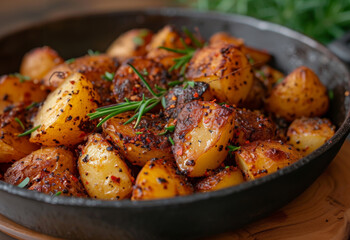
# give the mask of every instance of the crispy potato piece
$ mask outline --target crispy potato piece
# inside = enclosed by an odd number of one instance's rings
[[[304,66],[303,66],[296,69],[291,73],[279,84],[272,89],[270,96],[266,99],[265,106],[266,110],[273,113],[278,117],[284,118],[288,121],[292,121],[297,118],[303,117],[314,117],[321,116],[327,112],[329,105],[329,100],[326,87],[321,82],[315,73],[310,69]]]
[[[185,105],[183,109],[179,115],[174,135],[174,145],[173,150],[177,165],[182,172],[191,177],[197,177],[204,176],[207,171],[217,168],[225,159],[228,153],[227,145],[228,145],[233,136],[234,122],[235,115],[233,109],[224,107],[211,102],[194,101]]]
[[[253,180],[264,176],[270,174],[299,160],[303,156],[292,146],[284,143],[281,141],[267,140],[265,141],[257,141],[241,147],[241,149],[235,152],[235,156],[239,167],[243,172],[247,180]]]
[[[263,101],[265,97],[266,93],[265,87],[264,86],[262,82],[256,77],[254,77],[252,87],[247,96],[245,100],[237,106],[252,109],[260,109],[263,105]]]
[[[240,184],[244,182],[244,180],[243,176],[241,172],[237,167],[229,166],[225,168],[220,170],[216,173],[215,174],[202,179],[196,184],[196,191],[201,192],[205,192],[214,191],[225,188]]]
[[[259,68],[254,68],[254,71],[255,75],[265,87],[267,92],[269,94],[273,87],[284,79],[284,74],[277,70],[267,65],[265,65]]]
[[[62,173],[55,173],[53,172],[49,173],[43,172],[35,179],[34,183],[30,186],[29,190],[41,192],[47,194],[59,196],[67,196],[84,197],[88,197],[83,186],[79,179],[74,176],[70,171],[66,170]]]
[[[148,200],[166,198],[191,194],[193,192],[193,188],[187,180],[177,169],[175,164],[172,160],[156,159],[152,159],[146,163],[146,164],[139,173],[137,177],[135,186],[132,195],[132,200]]]
[[[205,47],[200,50],[198,50],[190,61],[186,75],[187,78],[196,81],[200,81],[209,83],[211,92],[219,101],[231,104],[237,104],[242,102],[246,99],[253,84],[253,77],[252,70],[247,58],[238,50],[233,45],[221,44],[223,45],[209,46]]]
[[[141,57],[137,57],[125,61],[117,71],[114,78],[113,83],[113,93],[115,97],[117,102],[124,102],[126,97],[127,98],[133,101],[137,101],[141,100],[143,93],[147,97],[152,97],[151,93],[147,89],[141,80],[132,69],[128,64],[132,64],[144,77],[153,90],[156,84],[160,87],[165,88],[167,87],[168,75],[167,71],[163,65],[152,60]]]
[[[241,49],[244,45],[244,40],[240,38],[236,38],[224,32],[218,32],[210,37],[209,44],[212,46],[218,45],[222,45],[222,43],[225,43],[234,45],[236,48]]]
[[[173,155],[171,150],[171,146],[166,135],[158,135],[165,131],[166,121],[161,118],[157,115],[146,113],[142,118],[137,128],[134,128],[134,122],[129,124],[123,125],[134,114],[131,112],[127,112],[114,117],[108,120],[107,122],[103,124],[103,130],[119,148],[124,157],[130,162],[135,165],[144,166],[146,162],[153,158],[173,159]]]
[[[44,77],[52,68],[62,63],[63,63],[63,59],[59,56],[57,52],[48,46],[43,46],[45,47],[36,48],[25,54],[22,60],[20,71],[22,75],[28,76],[33,79],[40,79]]]
[[[44,100],[48,94],[48,91],[42,86],[36,84],[30,81],[21,82],[19,78],[12,76],[8,76],[6,75],[0,78],[0,114],[9,108],[22,103],[30,105],[33,102],[40,102]]]
[[[147,53],[146,46],[151,42],[153,34],[149,29],[133,29],[126,32],[118,37],[109,47],[106,51],[107,55],[124,59],[136,56],[142,56]]]
[[[8,168],[5,174],[5,182],[15,185],[17,185],[23,181],[28,176],[32,182],[40,175],[42,171],[49,173],[52,172],[57,173],[61,173],[68,170],[74,174],[76,173],[76,160],[71,152],[62,147],[47,147],[35,151],[23,158],[14,163],[10,168]]]
[[[287,133],[288,142],[292,145],[298,150],[300,150],[302,155],[305,156],[309,154],[321,146],[329,139],[333,136],[335,132],[335,128],[332,124],[328,119],[312,118],[303,118],[298,119],[294,120],[289,127]]]
[[[232,143],[235,145],[242,145],[247,144],[254,141],[261,140],[265,140],[274,139],[276,135],[276,126],[274,122],[270,119],[266,117],[258,111],[252,111],[238,108],[234,110],[236,115],[235,120],[235,124],[234,137]]]
[[[86,144],[82,149],[82,154],[78,160],[78,169],[84,186],[90,197],[100,199],[108,199],[113,200],[118,199],[118,200],[126,198],[131,194],[133,178],[128,167],[125,163],[117,150],[99,134],[90,135]]]
[[[92,84],[82,74],[76,73],[66,79],[63,84],[49,95],[43,105],[40,109],[34,121],[34,126],[40,125],[40,128],[33,132],[31,135],[30,141],[34,143],[39,143],[46,146],[73,145],[80,143],[84,138],[88,132],[92,131],[93,123],[91,123],[87,114],[92,112],[97,108],[100,98],[93,88]]]

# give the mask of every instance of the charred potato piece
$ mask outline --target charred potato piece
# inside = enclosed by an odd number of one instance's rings
[[[197,177],[204,176],[206,172],[217,168],[225,159],[228,153],[227,145],[229,145],[234,133],[234,119],[235,115],[233,109],[221,106],[212,102],[195,101],[185,105],[178,117],[177,123],[174,135],[174,143],[173,150],[176,162],[180,170],[190,177]]]
[[[196,185],[196,191],[201,192],[205,192],[214,191],[225,188],[240,184],[244,182],[244,179],[242,174],[240,170],[236,167],[230,166],[228,166],[223,169],[219,170],[218,172],[199,181]]]
[[[158,135],[165,131],[166,122],[157,115],[146,113],[142,118],[137,128],[134,128],[134,123],[123,125],[134,114],[131,112],[121,114],[110,119],[105,123],[103,125],[103,130],[119,148],[124,157],[130,162],[135,165],[144,166],[146,162],[153,158],[173,159],[173,155],[171,150],[171,146],[166,135]]]
[[[44,47],[36,48],[25,54],[22,60],[20,71],[22,75],[28,76],[33,79],[40,79],[44,77],[52,68],[62,63],[63,63],[63,59],[59,56],[57,52],[49,47],[45,46]]]
[[[301,152],[302,155],[305,156],[309,154],[321,146],[334,135],[335,131],[335,126],[333,126],[331,122],[327,119],[313,118],[301,118],[293,121],[289,127],[287,133],[288,142]]]
[[[74,176],[70,171],[66,170],[61,173],[56,173],[52,172],[50,173],[42,172],[30,187],[29,190],[40,192],[51,195],[60,196],[68,196],[83,197],[87,197],[85,190],[79,179]]]
[[[91,123],[87,114],[92,112],[97,108],[100,98],[93,88],[92,83],[88,81],[84,75],[76,73],[69,77],[54,91],[50,93],[43,105],[39,110],[34,122],[34,126],[40,126],[36,131],[32,132],[30,141],[34,143],[39,143],[46,146],[73,145],[80,143],[84,138],[88,132],[92,131],[93,124]]]
[[[270,119],[265,116],[258,111],[252,111],[244,109],[238,109],[238,108],[234,110],[236,115],[235,120],[235,127],[234,136],[232,141],[234,145],[243,145],[254,141],[261,140],[265,140],[274,139],[276,134],[276,126],[274,122]]]
[[[8,168],[5,174],[5,182],[15,185],[17,185],[23,181],[28,176],[32,182],[40,175],[42,171],[49,173],[51,172],[58,173],[62,173],[66,170],[68,170],[74,174],[76,173],[76,161],[72,153],[64,148],[60,147],[47,147],[35,151],[23,158],[14,163],[10,168]]]
[[[165,95],[166,102],[165,115],[170,118],[176,119],[178,115],[185,105],[190,102],[196,100],[205,101],[209,101],[213,99],[213,97],[209,89],[209,84],[202,82],[195,82],[193,87],[184,88],[184,86],[177,86],[169,90],[166,96]]]
[[[121,58],[125,59],[136,56],[144,56],[147,52],[146,47],[152,39],[152,31],[145,29],[133,29],[126,32],[118,37],[108,48],[106,53],[110,56]]]
[[[272,89],[270,96],[266,99],[265,106],[266,110],[275,114],[277,117],[281,117],[289,121],[302,117],[314,117],[321,116],[327,112],[329,105],[329,100],[326,87],[321,82],[315,73],[309,68],[303,66],[296,69],[291,73],[279,84]]]
[[[124,102],[126,98],[133,101],[138,101],[142,99],[143,93],[147,97],[152,97],[151,93],[148,90],[144,84],[141,80],[128,64],[132,64],[143,76],[153,90],[156,85],[165,89],[168,78],[168,74],[164,66],[159,63],[152,60],[140,57],[139,57],[126,60],[117,71],[114,77],[113,84],[113,93],[115,97],[117,102]]]
[[[14,106],[21,104],[21,103],[29,105],[33,102],[40,102],[44,100],[48,94],[48,92],[44,87],[34,83],[30,81],[25,81],[21,82],[21,81],[18,77],[8,75],[10,76],[4,76],[0,78],[0,114],[7,110],[11,109]]]
[[[284,167],[288,166],[300,159],[303,156],[292,146],[284,143],[280,141],[268,140],[264,141],[256,141],[241,147],[235,154],[236,160],[239,167],[243,172],[247,180],[253,180],[275,172],[280,169]]]
[[[218,99],[221,102],[225,102],[229,104],[237,104],[242,102],[246,99],[253,84],[253,76],[251,66],[243,53],[238,50],[232,45],[222,44],[223,45],[209,46],[205,47],[195,53],[189,64],[186,76],[189,80],[206,82],[210,85],[210,89],[214,97]]]
[[[172,160],[156,159],[152,159],[146,163],[146,164],[138,174],[132,195],[132,200],[148,200],[166,198],[191,194],[193,190],[192,186],[188,182],[186,178],[178,171],[175,164]]]
[[[100,199],[120,200],[126,198],[131,194],[132,188],[133,178],[128,167],[125,163],[117,150],[99,134],[90,135],[86,144],[82,149],[82,154],[79,158],[78,163],[78,168],[81,178],[86,190],[90,197]]]

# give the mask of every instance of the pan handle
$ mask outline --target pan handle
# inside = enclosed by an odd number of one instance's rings
[[[328,47],[333,53],[350,66],[350,32],[348,32],[342,37],[341,38],[334,41],[329,44]]]

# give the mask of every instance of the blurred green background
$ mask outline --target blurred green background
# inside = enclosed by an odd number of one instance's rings
[[[211,10],[229,13],[233,13],[250,16],[284,25],[295,30],[303,33],[325,44],[333,40],[342,36],[345,32],[350,30],[350,0],[176,0],[182,5],[202,10]]]

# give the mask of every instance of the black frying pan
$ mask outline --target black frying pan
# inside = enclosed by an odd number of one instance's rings
[[[203,13],[177,9],[148,10],[87,15],[40,24],[8,35],[0,39],[0,74],[18,71],[20,60],[24,53],[37,46],[48,45],[57,50],[65,58],[75,57],[86,53],[86,49],[103,50],[121,33],[132,28],[146,27],[156,30],[167,24],[179,26],[198,27],[205,38],[219,31],[225,31],[235,36],[245,38],[247,45],[268,50],[274,57],[273,65],[286,73],[301,65],[305,65],[313,69],[328,88],[334,90],[334,95],[329,116],[339,129],[333,138],[315,152],[292,165],[265,177],[233,187],[210,193],[203,193],[163,200],[132,202],[128,200],[118,201],[106,201],[60,197],[54,197],[26,190],[0,182],[0,213],[29,228],[54,236],[85,239],[162,239],[166,238],[179,239],[199,237],[230,230],[262,217],[283,206],[304,191],[323,171],[336,155],[348,134],[350,125],[349,110],[349,97],[344,97],[344,92],[349,89],[350,77],[345,65],[322,45],[307,37],[283,27],[247,17],[209,13]]]

